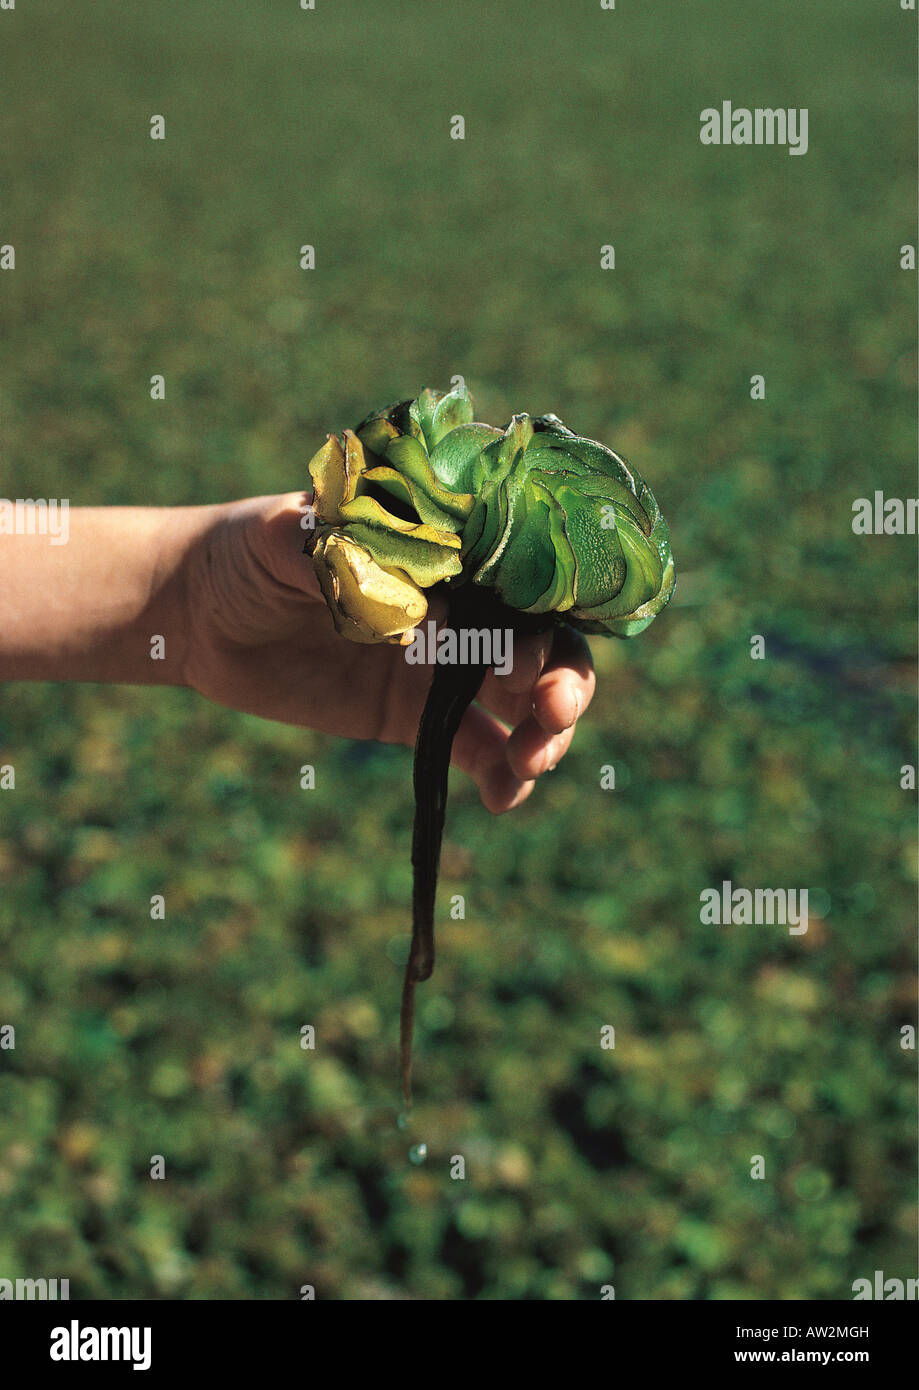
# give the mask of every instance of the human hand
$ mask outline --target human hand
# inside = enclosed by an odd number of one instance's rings
[[[405,649],[394,644],[357,644],[337,635],[311,563],[302,552],[306,533],[301,524],[310,496],[291,493],[247,500],[220,507],[188,547],[181,572],[187,624],[182,675],[185,683],[214,702],[259,716],[346,737],[413,746],[431,677],[431,668],[406,662]],[[591,700],[596,682],[586,639],[572,629],[562,625],[545,634],[515,639],[513,670],[503,677],[488,671],[476,703],[467,710],[454,743],[452,761],[476,781],[484,805],[496,814],[515,807],[531,793],[535,778],[556,765],[571,743],[576,722]],[[431,616],[442,620],[445,609],[432,603]]]

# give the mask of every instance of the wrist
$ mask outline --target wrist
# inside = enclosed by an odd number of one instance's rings
[[[232,502],[207,506],[158,509],[155,544],[152,550],[149,599],[139,614],[136,626],[140,648],[145,643],[150,671],[144,683],[165,684],[186,687],[193,685],[188,676],[196,637],[196,620],[201,618],[202,579],[212,567],[215,531],[224,526],[238,504]]]
[[[222,508],[71,508],[66,544],[50,545],[45,534],[4,535],[0,544],[0,679],[131,683],[136,684],[182,684],[188,643],[187,557]]]

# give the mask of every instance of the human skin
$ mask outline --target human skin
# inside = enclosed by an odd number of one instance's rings
[[[431,677],[431,667],[408,664],[400,646],[356,644],[338,635],[303,547],[307,494],[295,492],[201,507],[70,509],[68,543],[53,546],[46,535],[0,535],[0,680],[156,684],[188,687],[221,705],[285,723],[350,738],[413,745]],[[576,722],[592,698],[595,682],[587,641],[569,627],[558,627],[551,633],[515,640],[513,671],[502,678],[488,672],[476,703],[467,711],[453,746],[452,762],[476,781],[484,805],[495,814],[513,808],[528,797],[538,776],[556,765],[571,743]],[[442,621],[446,605],[432,603],[431,615]],[[162,659],[152,658],[156,637],[162,638]]]

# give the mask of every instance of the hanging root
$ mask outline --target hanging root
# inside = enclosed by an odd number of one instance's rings
[[[412,1104],[412,1048],[414,1028],[414,1008],[416,983],[428,977],[415,974],[416,965],[410,952],[403,985],[400,1018],[400,1051],[403,1097],[406,1109],[410,1111]]]
[[[415,986],[430,977],[434,966],[434,908],[447,795],[449,766],[453,740],[466,710],[478,692],[488,666],[478,664],[461,666],[435,665],[433,680],[421,719],[415,748],[414,771],[415,812],[412,853],[413,877],[413,924],[411,945],[403,986],[400,1022],[400,1048],[403,1094],[407,1109],[412,1105],[412,1051]],[[452,627],[457,605],[452,602],[448,622]]]

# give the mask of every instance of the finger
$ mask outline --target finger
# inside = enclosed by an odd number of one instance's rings
[[[305,542],[313,533],[315,521],[312,509],[312,492],[299,491],[270,497],[249,499],[239,517],[247,527],[247,533],[253,554],[266,572],[294,592],[318,594],[319,590],[313,567],[304,553]]]
[[[588,706],[595,690],[596,680],[589,647],[583,635],[567,625],[560,625],[556,630],[554,643],[548,659],[533,689],[531,709],[534,717],[546,733],[559,734],[572,726]]]
[[[533,686],[529,687],[523,692],[514,692],[508,689],[506,678],[498,676],[490,669],[486,675],[477,697],[478,704],[511,727],[515,727],[532,714]]]
[[[532,713],[544,726],[547,733],[557,733],[570,726],[588,705],[594,693],[595,681],[589,647],[583,636],[570,627],[560,626],[554,631],[551,649],[545,654],[542,639],[525,639],[531,644],[523,662],[513,664],[519,678],[516,685],[508,677],[499,675],[492,670],[487,674],[478,698],[479,704],[515,727]]]
[[[515,634],[513,643],[511,669],[506,675],[493,677],[496,681],[500,681],[506,691],[516,694],[522,694],[530,690],[535,683],[548,660],[552,648],[553,634],[552,629],[538,634],[519,635]]]
[[[481,706],[510,726],[513,732],[509,741],[508,754],[512,767],[519,776],[532,778],[555,766],[570,744],[574,729],[574,724],[559,733],[548,732],[538,721],[532,710],[533,694],[513,695],[503,690],[501,680],[497,679],[490,687],[484,685],[478,701]]]
[[[531,716],[514,729],[507,742],[506,755],[510,767],[516,777],[522,781],[534,779],[555,767],[568,749],[574,736],[574,725],[559,734],[548,735],[535,718]]]
[[[481,708],[474,705],[467,710],[456,736],[452,750],[451,761],[475,781],[479,789],[481,800],[488,810],[497,814],[504,812],[519,804],[529,796],[533,787],[533,780],[518,777],[509,764],[507,754],[510,731]]]

